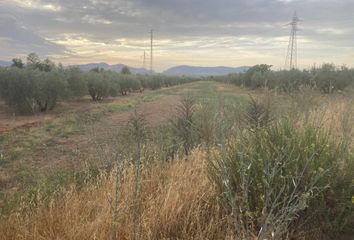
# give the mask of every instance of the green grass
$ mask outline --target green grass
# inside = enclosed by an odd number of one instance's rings
[[[0,200],[5,201],[6,205],[3,212],[9,211],[19,204],[20,199],[25,195],[28,199],[32,199],[38,189],[48,195],[52,194],[54,189],[66,186],[75,181],[73,170],[53,169],[51,173],[41,173],[35,167],[31,165],[33,161],[37,161],[36,154],[40,154],[45,158],[41,160],[51,160],[55,161],[57,157],[64,156],[69,159],[75,160],[78,158],[77,153],[63,145],[58,144],[66,139],[74,136],[85,135],[89,138],[90,127],[94,124],[100,123],[106,117],[116,113],[128,111],[147,103],[161,100],[165,97],[173,95],[174,96],[182,97],[190,95],[195,98],[197,103],[206,103],[215,104],[219,98],[223,98],[228,105],[245,103],[246,99],[232,92],[225,94],[217,90],[217,84],[213,82],[197,82],[154,91],[150,91],[129,101],[120,103],[115,102],[106,104],[102,103],[100,107],[90,112],[76,113],[71,113],[59,119],[42,123],[39,126],[28,131],[23,131],[19,130],[0,136],[0,144],[5,147],[0,148],[0,166],[13,169],[15,176],[15,180],[21,185],[21,189],[11,199],[0,191],[1,195]],[[103,134],[96,136],[95,141],[100,144],[106,143],[109,138]],[[20,159],[31,159],[29,163],[23,162],[20,167],[12,163]],[[83,148],[76,151],[83,151],[83,154],[87,154]]]
[[[144,95],[125,103],[113,103],[104,105],[96,110],[88,112],[70,114],[56,121],[42,123],[40,127],[33,129],[28,132],[24,132],[20,130],[4,135],[0,137],[0,144],[14,147],[3,149],[0,156],[0,165],[5,165],[24,156],[33,154],[36,150],[42,146],[50,147],[56,144],[55,138],[68,138],[73,135],[82,133],[88,127],[94,123],[98,122],[103,118],[111,114],[128,111],[146,103],[157,101],[167,96],[174,95],[184,97],[182,96],[190,95],[194,97],[198,103],[204,102],[215,103],[221,97],[226,105],[238,104],[242,104],[246,103],[246,99],[228,89],[227,93],[217,91],[217,84],[214,82],[207,81],[203,82],[197,82],[149,92]]]

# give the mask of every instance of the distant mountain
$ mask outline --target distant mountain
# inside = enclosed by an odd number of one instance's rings
[[[225,67],[221,66],[215,67],[204,67],[183,65],[182,66],[178,66],[170,68],[161,73],[164,75],[173,76],[181,76],[183,75],[188,76],[199,77],[216,76],[227,75],[231,73],[241,73],[246,71],[250,68],[248,66],[234,67]],[[74,65],[85,71],[89,71],[94,68],[102,68],[106,70],[111,70],[116,72],[120,72],[125,65],[123,64],[118,64],[110,65],[106,63],[102,62],[100,63],[91,63],[79,65]],[[151,72],[144,68],[136,68],[127,66],[133,74],[148,74]],[[0,60],[0,67],[4,67],[11,66],[12,62],[4,61]]]
[[[246,71],[250,68],[248,66],[234,67],[225,67],[221,66],[215,67],[203,67],[193,66],[181,65],[183,66],[179,66],[173,67],[164,71],[163,74],[171,76],[179,76],[183,75],[190,76],[198,77],[215,76],[227,75],[233,73],[241,73]]]
[[[0,67],[6,67],[11,66],[12,63],[7,61],[4,61],[0,60]]]
[[[75,65],[84,71],[89,71],[94,68],[102,68],[106,70],[110,70],[118,72],[120,72],[124,66],[127,66],[123,64],[121,64],[109,65],[109,64],[103,62],[99,63],[92,63],[80,65]],[[139,74],[145,74],[149,73],[149,71],[143,68],[139,68],[129,67],[128,65],[128,67],[132,73]]]

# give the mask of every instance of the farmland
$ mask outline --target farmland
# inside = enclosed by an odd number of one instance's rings
[[[1,148],[0,195],[2,220],[0,230],[1,234],[9,239],[59,238],[64,239],[167,239],[231,239],[235,237],[248,238],[267,237],[270,233],[295,238],[330,238],[347,234],[353,221],[351,195],[353,160],[351,156],[352,140],[353,107],[350,89],[344,92],[327,95],[315,90],[303,89],[290,94],[280,91],[239,87],[232,84],[212,81],[200,81],[186,84],[103,99],[99,102],[92,101],[88,97],[58,103],[55,109],[47,113],[25,116],[14,116],[12,110],[3,106],[1,114]],[[272,158],[283,158],[285,168],[273,164]],[[279,201],[282,206],[286,200],[289,207],[275,207],[267,201]],[[320,222],[313,219],[325,217],[329,219]],[[236,196],[245,196],[246,191],[249,195],[246,199]],[[238,157],[241,152],[245,154],[243,159]],[[264,230],[264,224],[268,225],[270,230]]]

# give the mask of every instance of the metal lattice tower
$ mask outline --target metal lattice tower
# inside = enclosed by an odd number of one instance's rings
[[[297,18],[297,13],[295,12],[292,20],[293,21],[288,24],[286,24],[291,26],[291,31],[290,35],[289,42],[286,59],[285,64],[285,68],[292,69],[296,69],[297,67],[297,34],[298,28],[297,26],[299,21],[300,21],[298,17]]]

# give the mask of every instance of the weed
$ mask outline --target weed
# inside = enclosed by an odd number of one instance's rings
[[[240,138],[232,140],[227,146],[226,153],[215,154],[214,161],[209,161],[209,172],[212,180],[219,188],[220,193],[230,193],[224,195],[225,203],[233,209],[235,208],[232,203],[236,204],[237,214],[242,217],[238,222],[242,227],[241,229],[248,229],[253,226],[250,230],[258,232],[258,239],[275,238],[283,238],[291,230],[298,232],[303,229],[294,229],[296,220],[305,221],[310,218],[320,219],[326,216],[327,222],[320,221],[313,223],[312,228],[319,229],[329,235],[328,228],[332,234],[339,227],[338,220],[342,223],[350,216],[350,212],[342,211],[349,208],[349,201],[345,200],[350,194],[345,192],[348,187],[347,182],[353,169],[347,162],[353,161],[346,148],[341,142],[337,143],[325,131],[318,131],[310,125],[303,131],[297,130],[287,121],[272,126],[260,129],[255,133],[247,133]],[[327,203],[335,199],[336,203],[331,213],[325,213],[329,207]],[[341,216],[335,217],[332,212],[342,212]]]

